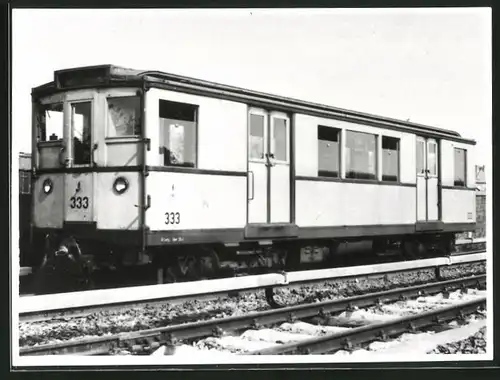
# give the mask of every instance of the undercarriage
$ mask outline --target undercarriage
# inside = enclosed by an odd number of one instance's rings
[[[125,276],[144,270],[155,273],[155,282],[159,284],[274,272],[279,271],[294,271],[348,266],[363,263],[379,262],[384,259],[397,261],[418,259],[452,254],[454,247],[454,234],[429,234],[413,236],[378,237],[364,240],[347,240],[283,241],[259,243],[253,242],[229,246],[221,244],[148,247],[145,251],[135,247],[113,245],[66,236],[46,234],[44,241],[44,253],[41,263],[35,272],[35,292],[39,294],[85,290],[97,287],[95,279],[103,274],[120,273]]]

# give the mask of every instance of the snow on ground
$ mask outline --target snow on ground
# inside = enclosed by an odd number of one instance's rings
[[[367,349],[370,351],[382,351],[390,349],[399,346],[403,343],[408,342],[414,340],[416,335],[421,336],[421,339],[429,339],[435,332],[430,331],[428,332],[424,332],[417,334],[405,333],[394,339],[386,342],[380,341],[375,341],[368,345]]]
[[[310,339],[315,337],[339,333],[349,330],[349,327],[338,327],[350,323],[367,324],[383,322],[407,315],[411,315],[451,305],[484,296],[487,292],[473,289],[469,289],[465,292],[458,290],[450,293],[448,297],[441,293],[430,296],[423,296],[413,300],[400,301],[385,305],[341,313],[326,320],[329,325],[315,325],[300,321],[292,323],[282,323],[279,327],[245,331],[241,336],[234,336],[210,337],[189,345],[176,346],[172,353],[163,345],[151,355],[166,355],[183,356],[202,355],[206,357],[218,357],[260,350],[284,344]],[[466,318],[467,325],[460,327],[456,321],[449,322],[449,326],[454,329],[438,333],[432,332],[407,333],[386,342],[380,341],[373,342],[363,349],[348,351],[339,351],[332,355],[338,357],[348,356],[352,358],[361,359],[375,355],[382,355],[386,358],[390,355],[405,355],[409,357],[416,354],[425,354],[440,345],[466,338],[474,334],[485,324],[485,320],[480,316],[473,315]]]
[[[318,326],[303,322],[297,322],[295,323],[285,323],[280,326],[278,330],[284,331],[295,334],[306,334],[312,336],[322,336],[328,334],[336,334],[351,329],[347,327],[327,326]]]
[[[380,310],[386,314],[391,314],[398,317],[405,316],[432,310],[443,307],[454,305],[461,302],[465,302],[485,296],[486,292],[476,290],[474,291],[468,291],[464,293],[458,290],[457,291],[450,293],[448,299],[441,293],[431,296],[422,296],[412,300],[402,301],[381,306]]]
[[[487,323],[484,319],[480,321],[475,321],[464,326],[430,335],[419,334],[415,334],[413,338],[401,343],[401,344],[382,351],[383,354],[394,355],[392,354],[403,355],[423,355],[440,345],[450,342],[467,338],[475,333]]]
[[[219,358],[230,357],[234,357],[234,354],[215,350],[201,349],[192,346],[186,345],[182,345],[175,348],[174,352],[169,353],[166,346],[162,346],[150,355],[153,356],[160,356],[169,355],[181,357],[191,357],[194,355],[199,356]]]
[[[300,334],[290,333],[285,331],[281,331],[265,328],[267,329],[255,330],[248,330],[243,333],[241,337],[250,341],[261,341],[273,343],[278,343],[283,344],[295,342],[312,338],[312,336],[305,334]]]
[[[226,351],[233,352],[241,352],[259,350],[277,345],[273,342],[259,341],[254,340],[254,341],[248,339],[244,336],[225,336],[220,338],[212,337],[208,338],[198,342],[195,345],[196,347],[206,349],[213,349]]]
[[[466,325],[449,330],[437,333],[429,332],[425,332],[414,334],[404,334],[394,340],[387,342],[378,341],[372,343],[365,349],[361,349],[350,352],[348,351],[339,351],[332,355],[334,357],[343,357],[347,356],[358,359],[369,357],[371,359],[377,356],[387,359],[387,357],[403,357],[414,358],[419,355],[425,355],[436,347],[447,343],[464,339],[474,334],[487,323],[484,319],[479,321],[475,321]]]
[[[482,297],[486,297],[487,295],[487,291],[485,290],[471,289],[467,289],[467,294],[476,295]]]
[[[338,316],[330,318],[329,319],[330,324],[335,323],[340,325],[351,322],[355,322],[376,323],[382,322],[394,319],[396,317],[393,315],[389,315],[383,314],[379,311],[375,309],[359,309],[351,312],[341,312]]]

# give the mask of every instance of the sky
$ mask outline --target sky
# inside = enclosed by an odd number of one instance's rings
[[[13,155],[31,150],[31,88],[53,80],[53,70],[99,64],[111,64],[145,70],[159,70],[314,102],[456,130],[464,137],[475,139],[478,143],[474,161],[480,166],[491,162],[491,88],[492,80],[491,57],[491,12],[488,8],[432,9],[254,10],[250,9],[230,10],[108,10],[14,9],[12,19],[12,101]]]

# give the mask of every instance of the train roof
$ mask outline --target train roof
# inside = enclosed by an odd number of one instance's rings
[[[132,69],[108,64],[93,66],[81,67],[55,71],[53,81],[38,87],[33,88],[32,96],[39,97],[62,91],[93,87],[136,86],[145,88],[154,87],[242,102],[256,106],[265,107],[270,107],[274,109],[314,115],[375,126],[390,129],[394,129],[430,137],[447,139],[475,145],[475,140],[462,138],[460,134],[454,131],[396,119],[314,103],[222,84],[160,71],[149,71]]]

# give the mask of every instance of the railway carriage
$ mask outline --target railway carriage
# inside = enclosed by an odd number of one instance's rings
[[[140,71],[109,65],[55,71],[53,82],[33,89],[33,130],[32,163],[34,177],[32,211],[33,245],[48,248],[39,252],[39,265],[45,266],[51,259],[65,257],[86,267],[135,265],[149,262],[158,267],[159,282],[211,276],[225,269],[236,270],[249,267],[290,269],[313,263],[331,263],[341,242],[371,239],[375,253],[399,248],[409,258],[433,251],[449,252],[454,242],[455,233],[475,230],[475,185],[474,166],[469,158],[476,143],[452,131],[311,103],[156,71]]]

